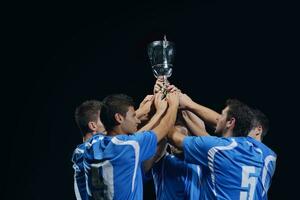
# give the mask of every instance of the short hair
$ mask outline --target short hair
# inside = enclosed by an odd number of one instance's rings
[[[252,124],[253,114],[250,108],[245,104],[238,100],[234,99],[229,99],[226,101],[226,105],[228,106],[227,120],[229,120],[231,118],[235,118],[235,125],[233,131],[233,135],[234,137],[243,136],[247,136],[252,127]]]
[[[118,123],[115,118],[115,114],[118,113],[125,117],[129,107],[132,106],[134,107],[134,103],[132,98],[124,94],[114,94],[108,96],[103,99],[102,104],[103,102],[102,109],[100,115],[101,122],[102,122],[104,126],[107,131],[111,131]]]
[[[258,126],[262,126],[262,133],[261,137],[263,138],[267,133],[269,129],[269,121],[267,117],[264,113],[257,109],[253,109],[252,111],[254,115],[254,117],[252,121],[252,129]]]
[[[77,125],[81,131],[82,135],[85,136],[88,132],[92,131],[89,128],[88,123],[91,122],[97,122],[98,118],[100,117],[99,112],[101,111],[101,107],[102,105],[100,101],[94,100],[88,100],[84,102],[81,105],[76,108],[75,113],[75,120]]]

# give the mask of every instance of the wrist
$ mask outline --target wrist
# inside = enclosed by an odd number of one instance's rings
[[[158,116],[164,115],[162,114],[166,111],[164,110],[156,110],[156,111],[155,115]]]

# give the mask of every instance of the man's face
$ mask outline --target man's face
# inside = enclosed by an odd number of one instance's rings
[[[136,114],[133,106],[130,106],[128,109],[128,110],[125,117],[124,118],[123,122],[121,124],[122,130],[127,134],[131,134],[136,132],[138,124],[140,124],[141,121],[136,117]]]
[[[226,126],[227,118],[227,114],[229,109],[228,105],[224,110],[223,108],[220,118],[217,119],[217,125],[215,131],[216,134],[221,135],[226,132]]]

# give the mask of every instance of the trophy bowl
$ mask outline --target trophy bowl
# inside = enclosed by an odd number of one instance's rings
[[[174,43],[171,42],[166,40],[166,36],[163,41],[155,41],[151,42],[148,46],[148,54],[150,61],[153,73],[156,78],[162,76],[165,78],[171,77],[172,73],[173,64],[175,52],[175,47]]]

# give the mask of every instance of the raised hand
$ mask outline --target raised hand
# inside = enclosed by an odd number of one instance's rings
[[[154,104],[157,111],[158,112],[164,112],[166,109],[168,105],[167,101],[165,100],[167,99],[162,99],[163,93],[161,92],[159,92],[155,94]]]
[[[147,95],[141,103],[140,102],[139,108],[140,108],[146,105],[146,104],[150,104],[150,107],[152,103],[154,98],[153,99],[154,95]]]
[[[140,104],[138,109],[136,111],[137,118],[143,121],[144,120],[146,120],[149,112],[150,112],[151,108],[151,106],[153,103],[154,99],[154,95],[147,95],[144,99]]]
[[[169,106],[173,106],[178,107],[179,105],[179,97],[180,93],[178,92],[171,92],[173,93],[168,93],[167,98],[167,99]]]
[[[181,92],[180,88],[179,90],[175,85],[170,85],[168,84],[166,88],[169,93],[176,92],[174,91]]]
[[[164,84],[163,79],[162,77],[158,77],[156,81],[153,89],[153,93],[155,94],[161,91],[162,91],[163,85]]]

